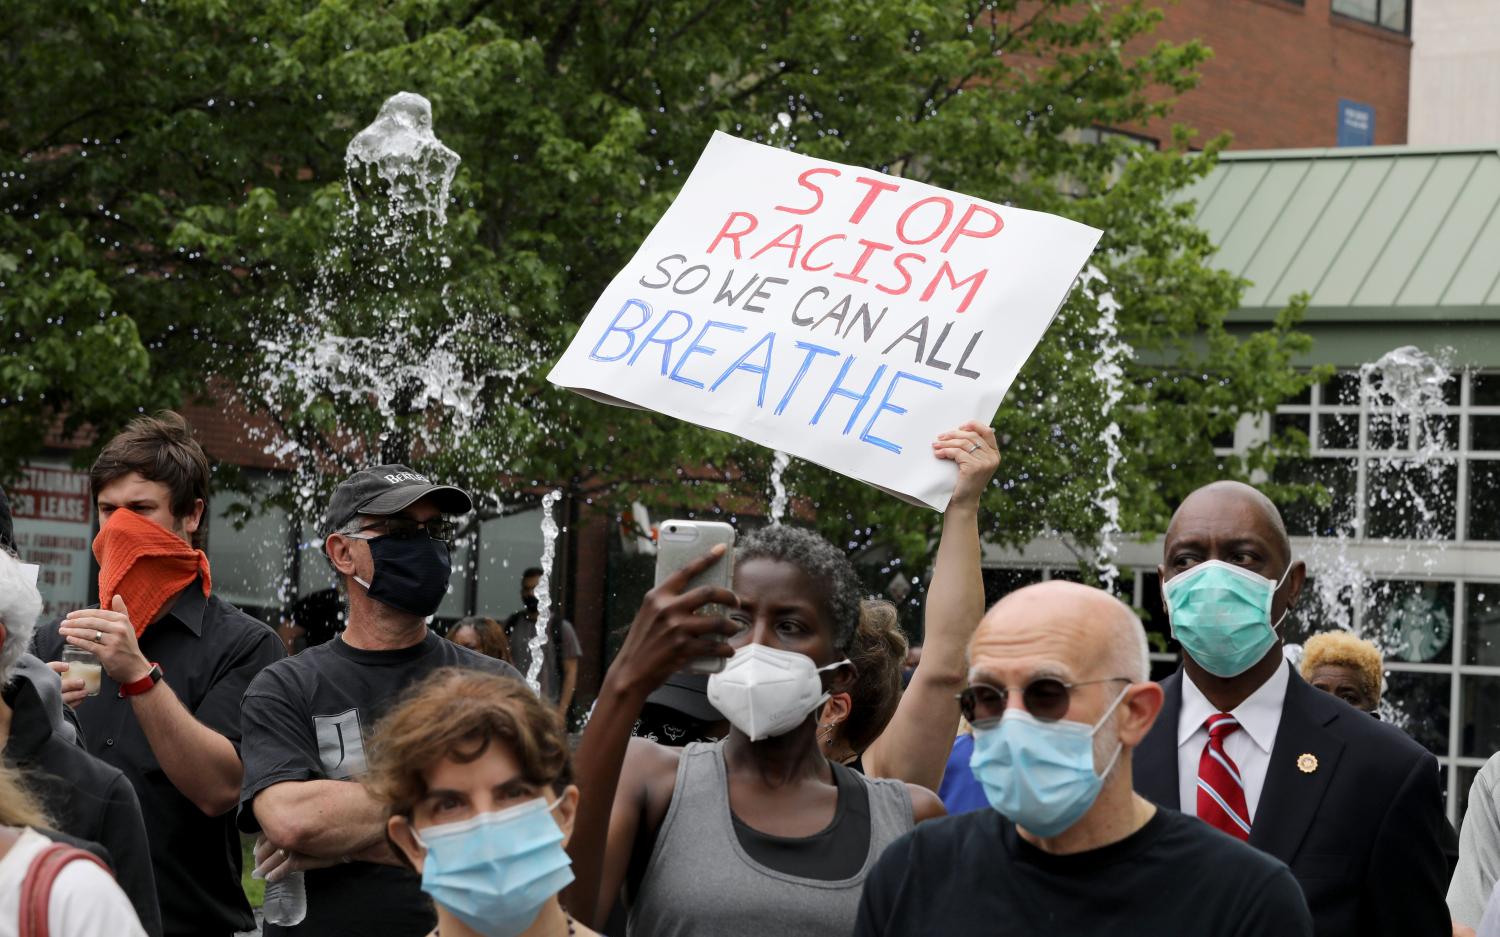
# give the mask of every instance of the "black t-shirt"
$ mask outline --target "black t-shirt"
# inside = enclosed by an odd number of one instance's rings
[[[164,933],[169,937],[225,934],[252,929],[255,921],[241,885],[241,845],[232,810],[214,818],[206,815],[172,784],[160,765],[128,700],[118,695],[119,685],[104,673],[99,694],[80,702],[77,714],[88,752],[120,770],[136,791],[147,832]],[[250,681],[268,665],[286,656],[284,644],[272,629],[214,595],[205,598],[197,580],[177,596],[168,615],[148,626],[138,641],[143,656],[162,666],[165,683],[196,720],[241,747],[240,701]],[[44,661],[59,660],[64,643],[56,621],[37,631],[33,641],[34,653]]]
[[[520,678],[512,666],[461,647],[429,633],[421,643],[396,651],[371,651],[352,648],[339,637],[268,667],[250,686],[243,699],[243,754],[245,765],[239,824],[247,833],[260,830],[252,807],[257,793],[275,784],[288,781],[359,779],[366,772],[366,745],[378,719],[407,687],[438,668],[460,666]],[[405,869],[372,863],[354,862],[305,872],[308,912],[302,924],[292,928],[265,927],[267,937],[272,935],[422,937],[436,925],[431,903],[420,891],[418,876]]]
[[[925,822],[888,848],[865,883],[855,936],[942,934],[946,937],[1055,937],[1059,935],[1263,937],[1311,937],[1314,928],[1301,891],[1286,865],[1196,819],[1159,807],[1154,817],[1130,837],[1099,849],[1066,856],[1047,854],[1021,838],[1012,823],[991,809]]]

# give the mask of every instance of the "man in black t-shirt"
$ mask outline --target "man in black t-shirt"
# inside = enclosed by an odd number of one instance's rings
[[[889,847],[865,881],[855,937],[928,934],[1021,937],[1065,935],[1213,935],[1217,937],[1312,937],[1312,922],[1300,889],[1285,865],[1198,821],[1151,804],[1132,791],[1131,753],[1150,729],[1162,704],[1162,688],[1150,682],[1145,634],[1131,609],[1101,590],[1062,580],[1020,589],[994,605],[970,643],[970,685],[960,700],[975,733],[974,772],[993,808],[924,823]]]
[[[244,831],[265,833],[257,849],[258,873],[273,881],[304,871],[307,902],[306,918],[296,927],[265,926],[265,935],[421,937],[436,925],[430,902],[420,891],[418,877],[398,862],[385,838],[385,812],[358,783],[366,768],[366,745],[374,725],[405,688],[442,666],[463,666],[519,677],[512,667],[439,638],[425,626],[447,591],[452,523],[442,515],[460,515],[473,509],[468,495],[456,487],[437,485],[405,466],[388,464],[354,474],[336,489],[323,529],[325,549],[349,601],[348,627],[334,639],[270,666],[250,685],[242,705],[245,770],[239,822]]]

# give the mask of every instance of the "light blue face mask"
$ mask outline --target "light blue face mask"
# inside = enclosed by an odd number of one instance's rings
[[[563,848],[564,835],[550,813],[560,799],[549,806],[543,797],[496,812],[481,814],[467,820],[426,828],[416,839],[427,851],[423,864],[422,890],[471,928],[487,937],[517,937],[533,923],[545,902],[574,880],[569,858]]]
[[[1101,774],[1095,771],[1093,737],[1125,696],[1125,687],[1093,726],[1072,721],[1042,722],[1024,710],[1008,709],[994,728],[973,727],[974,747],[969,764],[994,809],[1031,833],[1044,838],[1055,837],[1075,824],[1093,804],[1124,746],[1119,744]]]
[[[1280,582],[1267,579],[1252,571],[1218,560],[1210,560],[1196,565],[1166,582],[1163,586],[1173,636],[1196,662],[1211,674],[1227,678],[1242,674],[1263,658],[1276,639],[1276,629],[1287,612],[1273,623],[1270,616],[1275,593],[1291,570],[1290,563]]]

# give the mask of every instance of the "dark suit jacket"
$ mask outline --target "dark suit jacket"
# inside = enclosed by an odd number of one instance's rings
[[[1444,819],[1436,758],[1398,729],[1372,718],[1331,695],[1313,688],[1292,671],[1249,842],[1287,864],[1303,889],[1319,937],[1447,937],[1452,930],[1445,902],[1447,866],[1440,840]],[[1181,670],[1162,682],[1166,702],[1154,726],[1133,755],[1136,791],[1162,806],[1179,809],[1177,740],[1183,676]],[[1299,770],[1299,757],[1307,754],[1316,757],[1315,771]]]

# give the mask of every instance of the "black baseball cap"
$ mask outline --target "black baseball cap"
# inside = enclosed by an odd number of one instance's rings
[[[443,514],[461,515],[473,510],[472,500],[466,492],[454,486],[435,484],[426,476],[400,464],[377,466],[357,472],[341,483],[334,492],[321,531],[325,538],[361,514],[380,516],[396,514],[423,498],[431,498]]]
[[[670,675],[663,685],[652,692],[647,698],[647,702],[668,707],[703,722],[717,722],[725,718],[707,698],[708,674],[680,672]]]

